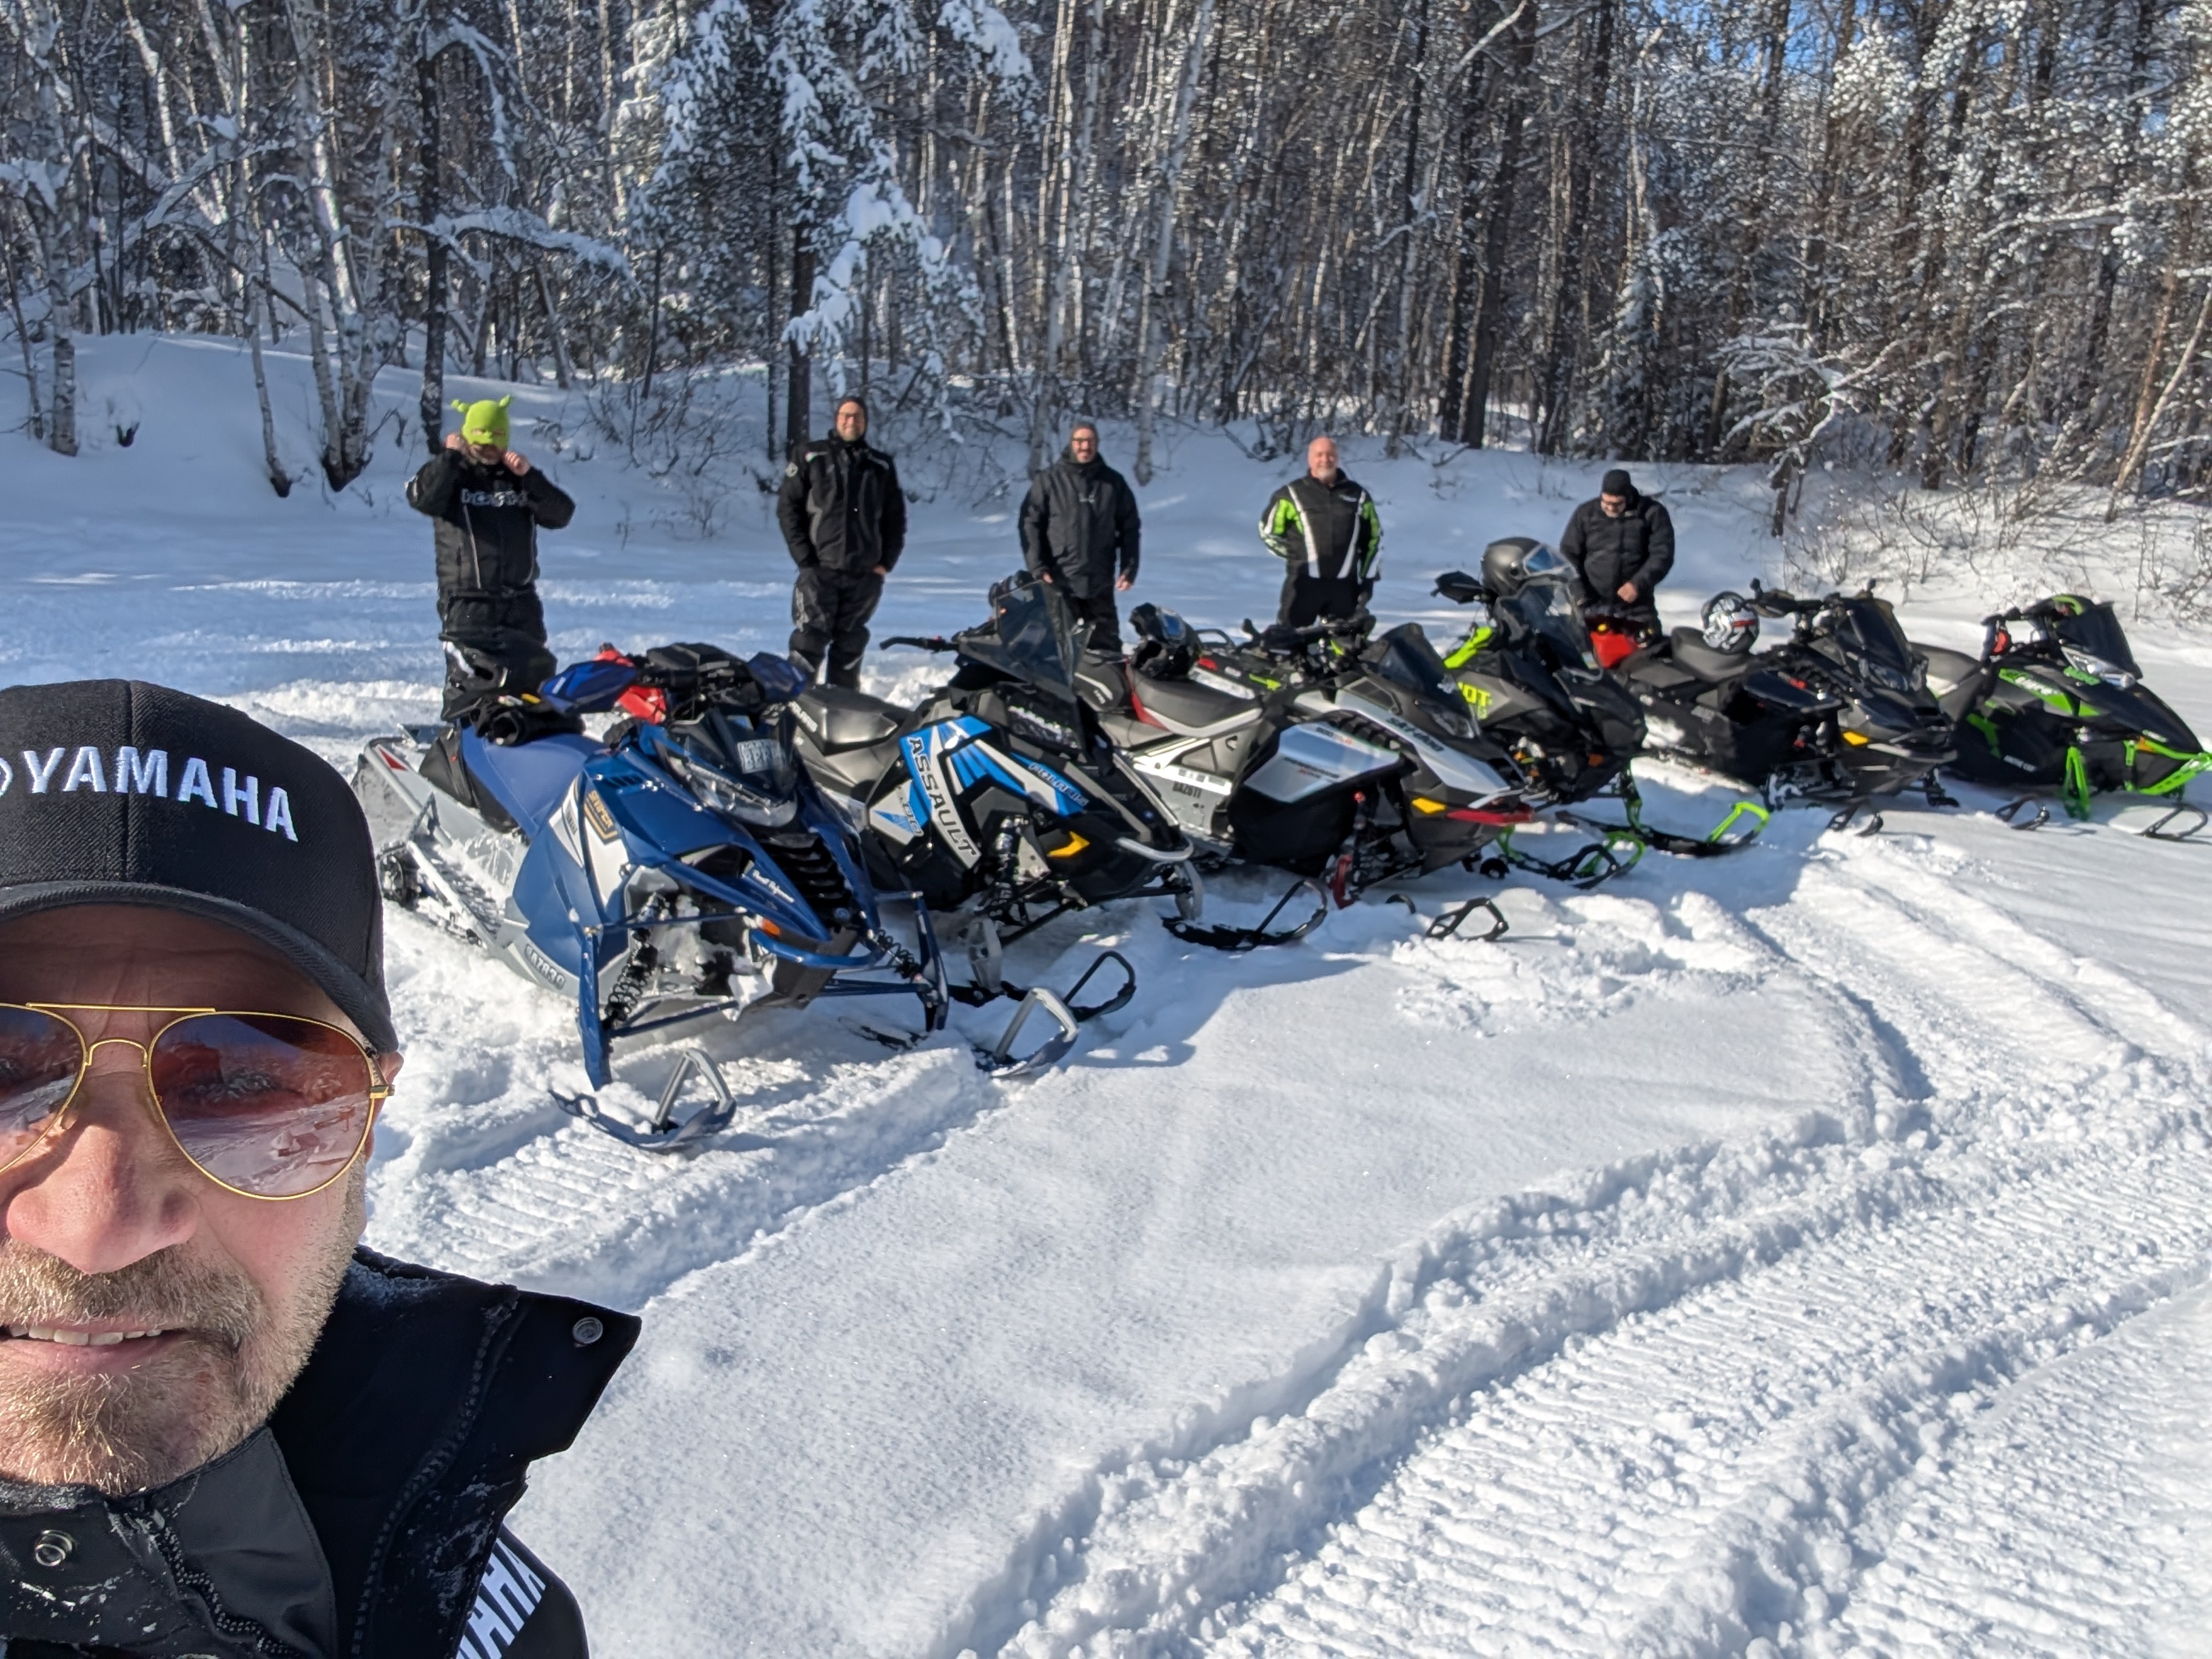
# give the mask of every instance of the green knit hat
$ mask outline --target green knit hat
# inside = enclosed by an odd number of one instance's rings
[[[512,398],[512,393],[495,400],[487,399],[467,404],[456,400],[452,406],[462,414],[460,434],[468,444],[507,447],[510,432],[508,410]]]

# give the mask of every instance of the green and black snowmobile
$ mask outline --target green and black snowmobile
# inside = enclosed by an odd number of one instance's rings
[[[2046,822],[2050,812],[2033,798],[2055,793],[2072,817],[2087,819],[2094,794],[2124,792],[2150,797],[2168,808],[2144,833],[2159,840],[2190,840],[2205,829],[2212,814],[2181,798],[2191,780],[2212,771],[2212,756],[2179,716],[2147,686],[2112,603],[2061,594],[1984,619],[1984,644],[1978,658],[1940,647],[1914,646],[1928,662],[1928,684],[1959,725],[1955,774],[1972,781],[2018,793],[2001,814],[2023,829]]]
[[[1553,816],[1607,836],[1608,848],[1631,842],[1670,853],[1706,856],[1748,844],[1765,818],[1764,808],[1740,802],[1712,833],[1699,839],[1647,826],[1629,762],[1645,744],[1644,712],[1630,689],[1601,665],[1571,570],[1549,546],[1530,537],[1510,537],[1486,546],[1479,577],[1456,570],[1437,578],[1435,594],[1475,610],[1468,630],[1443,660],[1486,734],[1502,745],[1519,772],[1528,800]],[[1617,798],[1626,811],[1626,823],[1587,817],[1571,809],[1601,797]],[[1509,863],[1515,861],[1510,833],[1502,838]]]

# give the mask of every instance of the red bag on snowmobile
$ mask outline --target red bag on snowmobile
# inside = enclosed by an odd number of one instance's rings
[[[1601,622],[1591,629],[1590,638],[1592,650],[1601,669],[1610,670],[1639,650],[1642,642],[1635,635]]]

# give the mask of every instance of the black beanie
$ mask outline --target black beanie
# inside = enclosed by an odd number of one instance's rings
[[[1632,499],[1636,493],[1628,472],[1624,469],[1610,469],[1604,476],[1601,486],[1601,494],[1604,495]]]

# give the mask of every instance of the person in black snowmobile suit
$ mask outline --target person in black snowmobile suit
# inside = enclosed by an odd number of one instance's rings
[[[376,1114],[403,1066],[385,981],[376,846],[352,789],[322,758],[236,711],[153,684],[108,679],[0,690],[0,751],[75,752],[70,788],[0,790],[0,1652],[23,1659],[586,1659],[577,1601],[505,1526],[532,1462],[568,1447],[639,1333],[631,1316],[391,1261],[359,1248]]]
[[[778,501],[778,520],[799,574],[794,585],[789,655],[811,675],[820,673],[829,684],[857,690],[860,666],[870,635],[867,625],[880,601],[885,580],[902,553],[907,529],[907,506],[891,457],[865,442],[869,412],[861,398],[848,396],[836,404],[833,435],[800,448],[787,465]]]
[[[1102,460],[1097,428],[1086,421],[1074,427],[1062,457],[1036,475],[1019,515],[1019,533],[1026,568],[1055,586],[1079,618],[1091,623],[1090,648],[1116,654],[1123,648],[1115,594],[1130,590],[1138,574],[1141,526],[1136,498],[1124,477]]]
[[[1373,592],[1382,538],[1379,515],[1370,495],[1341,471],[1336,444],[1324,434],[1308,446],[1308,474],[1280,487],[1270,499],[1259,526],[1263,544],[1288,566],[1279,604],[1279,623],[1290,628],[1304,628],[1323,618],[1347,620],[1364,606]]]
[[[1626,470],[1613,469],[1604,475],[1599,496],[1582,503],[1571,514],[1557,550],[1576,572],[1583,607],[1600,614],[1613,613],[1630,631],[1656,635],[1659,627],[1655,591],[1671,569],[1674,556],[1674,534],[1670,514],[1662,501],[1638,492]]]
[[[466,717],[491,690],[532,691],[554,670],[538,591],[537,532],[564,528],[573,518],[574,502],[523,455],[509,447],[508,397],[461,406],[461,430],[446,436],[444,448],[417,471],[405,489],[410,505],[434,520],[441,639],[447,644],[448,669],[442,714],[448,720]]]

